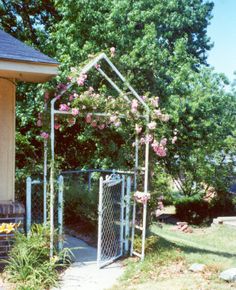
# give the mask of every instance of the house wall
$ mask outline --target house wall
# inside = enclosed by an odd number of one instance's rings
[[[13,80],[9,80],[0,78],[0,203],[14,201],[15,193],[15,137],[15,86]]]

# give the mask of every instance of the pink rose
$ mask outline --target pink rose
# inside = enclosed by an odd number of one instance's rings
[[[92,115],[93,114],[89,113],[87,114],[85,119],[86,123],[91,123],[92,121]]]
[[[113,115],[111,116],[110,117],[110,122],[115,122],[117,120],[117,116]]]
[[[166,149],[162,147],[158,147],[156,151],[155,152],[158,156],[163,157],[167,156],[166,155]]]
[[[163,138],[162,140],[161,138],[160,145],[165,146],[166,146],[167,142],[167,138]]]
[[[145,142],[146,144],[152,142],[153,138],[153,137],[151,134],[147,134],[145,137]]]
[[[79,110],[76,108],[72,108],[72,114],[73,116],[77,116],[79,114]]]
[[[137,111],[138,105],[138,101],[135,99],[133,99],[131,103],[131,111],[132,113],[136,113]]]
[[[145,101],[147,98],[147,97],[143,95],[143,96],[140,97]]]
[[[147,125],[150,130],[154,130],[156,127],[156,122],[153,121],[151,122]]]
[[[165,137],[163,140],[162,138],[162,143],[163,143],[162,145],[160,141],[160,143],[155,140],[154,141],[152,145],[152,147],[154,151],[157,155],[161,157],[165,157],[166,155],[166,148],[164,147],[165,145],[163,144],[166,144],[165,141],[163,142],[164,139],[166,139]]]
[[[167,114],[162,114],[160,117],[159,115],[159,119],[164,122],[168,122],[170,118],[171,117]]]
[[[80,77],[78,78],[77,79],[77,83],[79,86],[83,86],[85,81],[85,80]]]
[[[121,123],[120,121],[116,121],[115,123],[114,121],[114,126],[117,127],[118,127],[122,124]]]
[[[81,74],[77,79],[77,83],[79,86],[83,86],[87,78],[87,75],[85,74]]]
[[[74,95],[70,95],[69,98],[69,100],[70,102],[74,100]]]
[[[161,110],[159,108],[158,110],[154,110],[154,112],[158,118],[159,117],[162,116]]]
[[[141,145],[145,144],[145,138],[143,137],[141,138],[140,139],[140,143]]]
[[[91,123],[91,126],[95,128],[97,125],[97,123],[94,119]]]
[[[90,92],[88,93],[93,93],[94,91],[94,89],[91,85],[88,90]]]
[[[70,118],[69,120],[68,118],[68,122],[70,125],[74,125],[75,123],[75,119],[74,118]]]
[[[55,130],[57,130],[62,126],[58,123],[55,123],[54,126]]]
[[[42,127],[42,120],[40,119],[38,119],[36,125],[37,123],[37,127]]]
[[[60,104],[59,110],[62,111],[69,111],[70,109],[70,107],[66,104]]]
[[[101,130],[103,130],[105,128],[105,124],[101,124],[97,127]]]
[[[39,135],[44,139],[48,139],[49,138],[49,134],[47,132],[43,132]]]

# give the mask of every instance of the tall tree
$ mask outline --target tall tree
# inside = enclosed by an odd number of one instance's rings
[[[103,0],[90,1],[86,2],[82,0],[74,1],[55,0],[56,7],[63,19],[56,24],[52,38],[56,44],[58,57],[63,63],[63,68],[78,64],[92,54],[111,47],[115,47],[120,57],[119,61],[123,71],[128,74],[133,84],[139,89],[140,93],[148,91],[163,98],[169,95],[168,87],[174,80],[173,71],[177,74],[182,65],[192,58],[192,66],[196,68],[201,63],[206,63],[206,52],[210,49],[211,45],[207,36],[207,27],[211,18],[213,3],[209,1],[197,0],[177,0],[169,1],[157,0],[147,1],[143,0],[131,1],[123,0],[119,1]],[[176,53],[176,47],[182,43],[184,56],[178,55],[178,61],[173,62],[173,57]]]
[[[10,0],[0,0],[0,28],[21,40],[37,47],[43,51],[53,55],[53,51],[48,50],[48,41],[47,41],[51,28],[54,24],[56,22],[60,20],[60,16],[55,8],[52,0],[30,0],[26,1]]]

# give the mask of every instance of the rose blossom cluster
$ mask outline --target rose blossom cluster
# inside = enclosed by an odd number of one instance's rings
[[[133,114],[137,112],[138,106],[138,101],[135,99],[133,99],[131,103],[131,111]]]
[[[151,145],[154,151],[157,155],[161,157],[165,157],[167,153],[166,150],[167,152],[166,143],[167,145],[167,140],[168,139],[164,138],[159,142],[156,140],[153,141],[152,145]]]
[[[92,114],[90,113],[88,113],[85,118],[86,123],[91,125],[93,128],[97,128],[96,127],[101,130],[105,129],[106,125],[107,124],[101,123],[99,125],[98,121],[99,123],[99,117],[98,117],[95,119],[92,118]]]
[[[70,109],[70,107],[66,104],[60,104],[59,109],[59,111],[64,111],[68,112]]]
[[[157,125],[155,121],[150,122],[148,125],[147,125],[150,130],[152,130],[156,129],[156,125]]]
[[[40,136],[44,139],[48,139],[49,138],[49,134],[46,132],[41,132]]]
[[[154,110],[154,113],[155,115],[160,121],[167,122],[169,121],[170,117],[168,114],[163,114],[160,109],[156,109],[158,110]]]
[[[87,75],[85,74],[81,74],[77,79],[77,84],[80,86],[84,86],[85,82],[87,78]]]
[[[43,124],[42,119],[42,114],[40,113],[38,113],[38,117],[37,124],[36,122],[37,127],[42,127]]]

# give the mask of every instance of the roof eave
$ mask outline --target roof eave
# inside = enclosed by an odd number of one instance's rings
[[[0,59],[0,77],[9,78],[13,78],[20,81],[39,83],[48,81],[50,79],[58,74],[58,68],[59,64],[45,63],[29,62],[17,61],[13,61]]]

